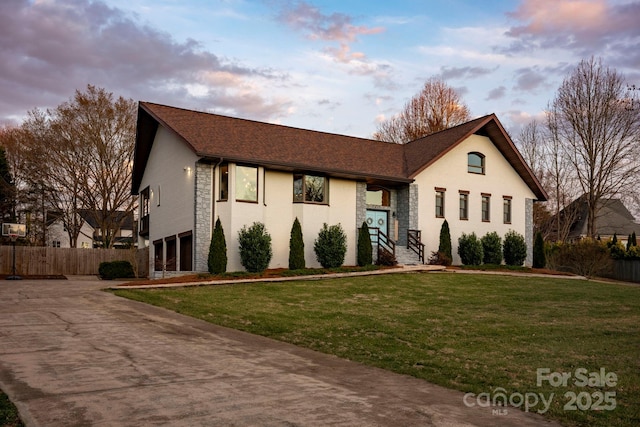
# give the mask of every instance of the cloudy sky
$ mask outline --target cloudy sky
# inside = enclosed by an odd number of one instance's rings
[[[397,113],[429,77],[439,77],[457,89],[475,117],[494,112],[513,135],[522,124],[539,115],[553,97],[564,76],[583,58],[597,57],[626,76],[629,83],[640,85],[640,0],[397,0],[391,1],[345,0],[0,0],[0,124],[17,124],[30,109],[54,107],[91,84],[104,88],[118,96],[287,125],[364,137],[372,136],[378,122]]]

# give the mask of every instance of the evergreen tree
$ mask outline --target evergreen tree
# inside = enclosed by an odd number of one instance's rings
[[[15,186],[8,162],[6,158],[6,153],[4,147],[0,147],[0,221],[5,222],[11,222],[15,221]]]
[[[631,240],[632,242],[631,246],[637,246],[637,237],[635,231],[634,231],[631,236]]]
[[[227,264],[227,253],[226,242],[223,229],[219,217],[215,224],[215,225],[210,245],[208,257],[208,269],[211,274],[217,274],[226,272]]]
[[[304,244],[302,231],[300,223],[297,217],[296,217],[291,230],[290,237],[289,268],[290,270],[304,269],[306,265],[305,263]]]
[[[444,220],[443,224],[442,224],[440,232],[439,245],[438,252],[443,254],[450,260],[452,260],[452,246],[449,226],[447,220]]]
[[[537,231],[534,243],[533,252],[533,268],[544,268],[546,265],[546,257],[544,249],[544,241],[541,233]]]
[[[632,236],[630,233],[627,239],[627,241],[626,250],[629,251],[629,250],[632,245]]]
[[[357,253],[358,261],[358,266],[364,266],[369,265],[373,263],[372,252],[372,248],[370,232],[366,221],[364,221],[359,231],[358,242],[358,255]]]

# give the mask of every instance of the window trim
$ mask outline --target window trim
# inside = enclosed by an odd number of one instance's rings
[[[481,193],[481,216],[482,222],[490,222],[491,210],[491,194],[485,193]],[[486,204],[486,208],[485,210],[485,206]]]
[[[329,177],[324,175],[317,175],[302,173],[294,173],[293,176],[293,203],[299,203],[319,205],[329,205]],[[324,183],[323,184],[323,201],[318,201],[306,200],[306,195],[307,193],[306,188],[307,176],[311,177],[322,178]],[[301,179],[302,183],[302,193],[301,191],[302,200],[296,200],[295,183],[297,179]]]
[[[435,187],[435,217],[438,218],[445,218],[445,201],[446,193],[445,195],[446,189],[444,188]],[[441,200],[441,205],[439,206],[438,203],[439,200]],[[439,214],[439,207],[441,212]]]
[[[503,196],[503,223],[506,224],[511,224],[512,222],[512,196]]]
[[[218,201],[223,202],[228,201],[229,195],[229,163],[224,162],[218,168],[219,173],[218,180]],[[223,193],[223,188],[226,192],[226,197]],[[224,176],[227,179],[223,179]]]
[[[486,170],[485,155],[479,152],[469,152],[467,155],[467,169],[468,173],[478,174],[479,175],[484,175]],[[472,165],[471,162],[472,156],[476,157],[480,159],[480,166]]]
[[[461,190],[459,192],[459,219],[462,220],[469,220],[469,191],[465,191]],[[463,209],[462,203],[464,199],[465,206],[464,204],[464,212]]]
[[[236,164],[235,167],[234,192],[235,200],[236,202],[249,203],[258,203],[260,189],[259,182],[259,167],[251,165],[243,164]],[[255,181],[256,185],[255,194],[255,200],[238,198],[238,178],[239,180],[238,168],[248,168],[255,169]]]

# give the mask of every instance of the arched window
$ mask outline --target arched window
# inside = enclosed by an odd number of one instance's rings
[[[468,173],[485,174],[485,157],[483,154],[476,152],[468,153]]]

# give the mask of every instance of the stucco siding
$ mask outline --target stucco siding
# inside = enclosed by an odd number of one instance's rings
[[[235,200],[235,164],[229,164],[229,199],[225,201],[217,201],[215,207],[215,216],[220,218],[224,230],[227,243],[228,271],[239,271],[244,269],[241,263],[238,240],[238,233],[245,226],[249,227],[255,222],[262,222],[271,237],[273,256],[268,268],[288,268],[289,243],[291,228],[296,216],[301,224],[305,246],[305,259],[307,267],[319,267],[313,248],[314,242],[323,224],[341,224],[347,236],[347,252],[344,264],[353,265],[356,261],[356,182],[329,177],[329,204],[293,203],[293,173],[259,169],[258,176],[258,203],[248,203]],[[216,190],[219,182],[219,173],[216,173]]]
[[[445,217],[448,221],[451,233],[454,264],[460,264],[460,259],[457,253],[457,240],[464,233],[475,232],[479,238],[489,232],[495,231],[502,237],[508,230],[515,230],[523,236],[527,236],[527,199],[536,199],[534,194],[493,144],[489,138],[477,135],[472,135],[418,175],[415,181],[419,190],[419,221],[418,228],[422,230],[422,237],[427,256],[438,248],[440,228],[444,220],[435,216],[435,187],[445,188]],[[485,156],[485,174],[469,173],[467,169],[467,156],[469,152],[479,152]],[[468,220],[460,220],[459,203],[460,191],[468,192]],[[505,224],[503,220],[503,196],[510,196],[512,205],[511,224]],[[482,194],[490,195],[490,221],[486,222],[482,221]]]

